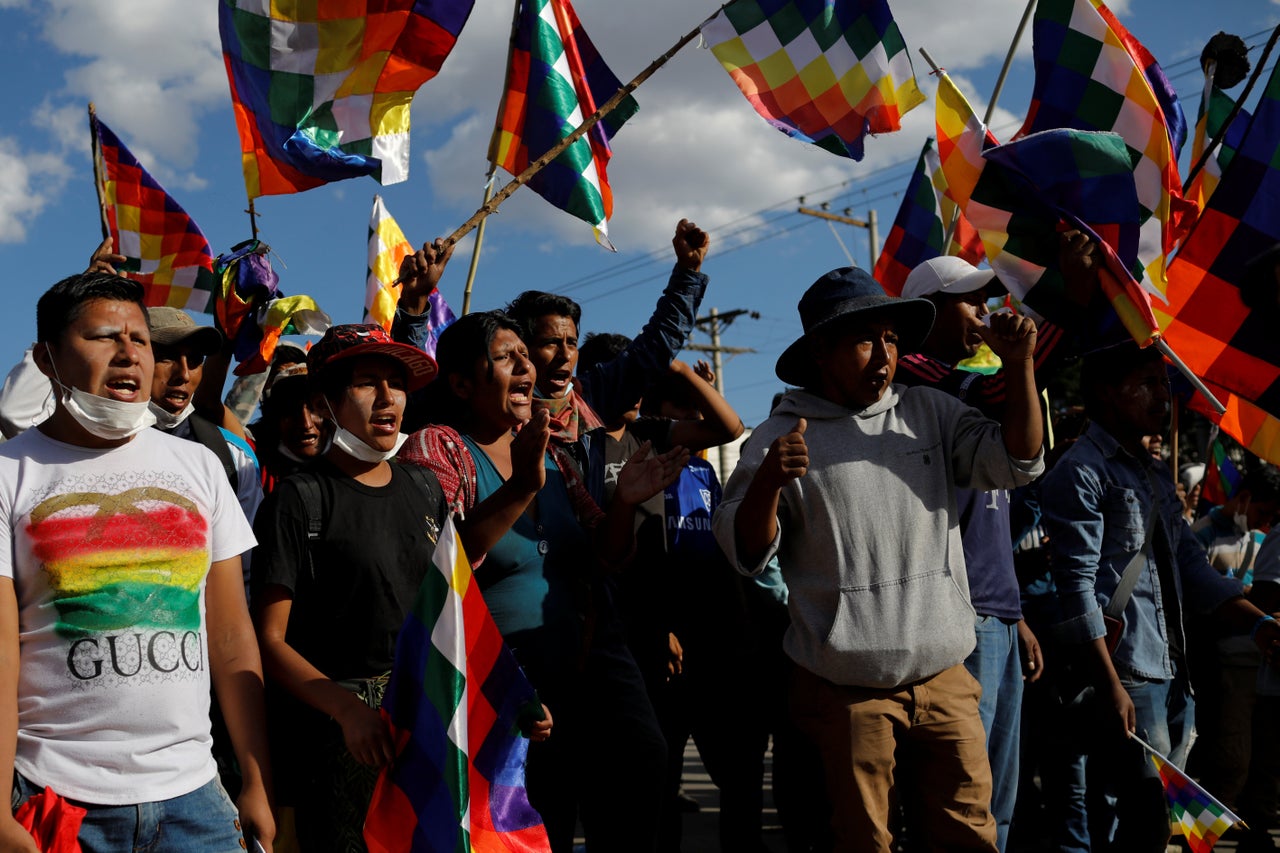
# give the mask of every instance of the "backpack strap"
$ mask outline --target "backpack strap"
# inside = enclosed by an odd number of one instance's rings
[[[313,581],[316,574],[313,548],[320,538],[323,531],[325,516],[323,501],[323,496],[318,477],[311,471],[302,471],[291,476],[288,481],[295,485],[303,504],[304,515],[306,520],[307,544],[307,557],[310,577]]]
[[[421,508],[428,538],[434,547],[438,541],[442,520],[435,517],[441,505],[445,503],[443,489],[436,475],[429,468],[410,462],[392,461],[393,467],[404,472],[415,485],[414,493],[423,500]]]
[[[218,427],[194,412],[188,418],[194,440],[212,451],[221,463],[233,490],[238,493],[239,485],[239,475],[237,469],[226,440]]]

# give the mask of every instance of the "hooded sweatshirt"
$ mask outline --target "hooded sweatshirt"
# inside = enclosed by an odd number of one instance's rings
[[[783,647],[795,662],[835,684],[889,689],[925,679],[963,661],[974,646],[974,611],[970,606],[955,488],[1010,489],[1033,480],[1043,469],[1042,454],[1029,461],[1008,456],[999,424],[945,393],[929,388],[891,385],[876,404],[854,411],[803,390],[789,392],[744,446],[713,523],[717,539],[736,568],[746,575],[757,575],[776,554],[789,590],[790,624]],[[800,416],[807,420],[808,471],[781,489],[777,535],[758,563],[744,564],[737,551],[734,518],[749,485],[774,440],[792,430]]]

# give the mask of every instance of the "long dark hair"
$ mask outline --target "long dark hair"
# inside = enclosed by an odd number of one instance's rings
[[[502,310],[469,313],[457,320],[442,332],[437,342],[436,359],[438,367],[437,377],[423,390],[427,421],[460,428],[465,418],[465,411],[449,385],[449,377],[453,375],[471,376],[477,361],[483,358],[487,365],[486,376],[492,380],[494,373],[494,366],[490,352],[493,340],[500,331],[507,330],[521,337],[521,326]]]

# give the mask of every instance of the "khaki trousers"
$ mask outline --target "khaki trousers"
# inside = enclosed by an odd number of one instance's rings
[[[983,730],[978,711],[980,686],[960,663],[928,679],[898,688],[880,689],[836,685],[798,666],[791,687],[791,710],[797,726],[815,743],[822,755],[837,851],[891,851],[899,802],[905,809],[913,849],[944,851],[996,851],[996,824],[989,810],[992,784]],[[913,758],[913,773],[899,785],[895,775],[898,746],[906,746]]]

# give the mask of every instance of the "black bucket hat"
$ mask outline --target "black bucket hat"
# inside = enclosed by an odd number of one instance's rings
[[[810,335],[834,322],[855,317],[862,320],[870,320],[880,317],[892,319],[897,327],[901,351],[917,350],[932,329],[935,312],[934,306],[929,300],[921,298],[906,299],[887,295],[881,286],[864,270],[854,267],[845,267],[830,271],[812,284],[800,299],[798,308],[805,333],[786,349],[777,361],[775,371],[778,378],[790,385],[802,387],[811,383],[816,375],[816,367],[810,351]]]

